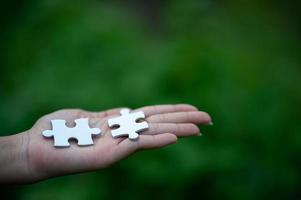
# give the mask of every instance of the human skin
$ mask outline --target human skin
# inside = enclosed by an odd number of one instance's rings
[[[113,138],[107,123],[108,119],[119,115],[120,108],[99,112],[92,112],[79,109],[63,109],[44,116],[37,121],[32,128],[24,132],[17,134],[0,138],[0,183],[30,183],[47,179],[51,177],[96,170],[103,169],[132,154],[138,150],[160,148],[176,143],[178,137],[195,136],[201,134],[197,125],[208,125],[212,124],[211,117],[205,112],[199,111],[196,107],[186,104],[178,104],[176,105],[164,105],[146,106],[132,111],[143,111],[146,117],[145,119],[149,125],[149,129],[141,133],[138,140],[133,141],[128,139],[127,137]],[[89,122],[90,126],[99,128],[103,131],[100,136],[93,137],[94,145],[82,147],[76,145],[76,142],[70,142],[71,146],[67,148],[57,148],[53,146],[53,140],[48,138],[43,137],[41,133],[45,130],[51,130],[51,119],[65,119],[68,127],[74,126],[74,120],[78,118],[89,118]]]

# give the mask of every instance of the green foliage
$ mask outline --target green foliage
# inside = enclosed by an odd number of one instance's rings
[[[164,149],[147,152],[141,152],[105,170],[96,172],[57,178],[27,186],[15,188],[16,193],[9,195],[18,199],[112,199],[117,198],[140,199],[180,199],[196,197],[208,199],[296,199],[300,198],[301,172],[301,135],[300,112],[301,108],[300,67],[300,31],[293,18],[282,4],[268,1],[192,1],[163,1],[155,5],[160,6],[160,20],[150,23],[142,7],[135,6],[133,1],[128,2],[40,0],[38,1],[24,1],[23,6],[16,14],[9,13],[10,18],[1,27],[1,56],[0,115],[2,135],[13,134],[30,128],[40,116],[61,108],[72,107],[79,107],[90,110],[102,110],[113,107],[128,106],[133,108],[150,104],[173,103],[191,103],[211,114],[214,121],[214,127],[202,127],[203,137],[183,139],[176,145]],[[151,13],[152,7],[144,6]]]

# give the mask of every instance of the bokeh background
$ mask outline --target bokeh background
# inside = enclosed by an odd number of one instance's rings
[[[211,114],[214,122],[213,127],[202,127],[203,136],[181,139],[178,144],[159,150],[140,152],[107,169],[95,172],[56,178],[26,186],[2,187],[1,196],[10,199],[38,200],[83,199],[236,199],[301,199],[301,126],[300,119],[301,103],[301,74],[300,35],[301,31],[300,4],[298,0],[166,0],[140,1],[136,0],[86,1],[52,0],[3,0],[0,7],[0,109],[0,135],[9,135],[29,129],[40,116],[59,109],[78,107],[90,110],[102,110],[114,107],[127,106],[134,108],[150,104],[181,103],[190,103]]]

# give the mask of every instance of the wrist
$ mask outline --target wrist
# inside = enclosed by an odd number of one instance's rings
[[[0,182],[12,183],[31,182],[31,175],[30,168],[28,164],[28,151],[29,135],[25,132],[10,136],[1,137],[0,140],[1,151],[0,154]]]

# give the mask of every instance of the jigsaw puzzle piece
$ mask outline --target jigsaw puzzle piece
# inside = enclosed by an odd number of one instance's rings
[[[68,147],[70,146],[69,139],[73,139],[77,140],[78,145],[81,146],[92,145],[93,143],[92,135],[96,135],[101,133],[101,130],[98,128],[90,128],[89,125],[88,118],[80,118],[82,119],[77,119],[75,120],[76,126],[72,128],[67,127],[66,125],[66,121],[61,119],[51,120],[52,128],[52,130],[46,130],[42,132],[42,135],[46,137],[53,137],[54,139],[54,146],[57,147]]]
[[[140,119],[144,119],[145,117],[144,113],[141,111],[133,113],[132,112],[131,114],[129,109],[122,109],[120,112],[121,116],[109,119],[108,122],[109,127],[119,126],[120,127],[116,129],[111,131],[113,138],[124,136],[127,136],[132,140],[138,139],[139,135],[138,133],[147,129],[149,127],[148,126],[147,122],[136,122]]]

